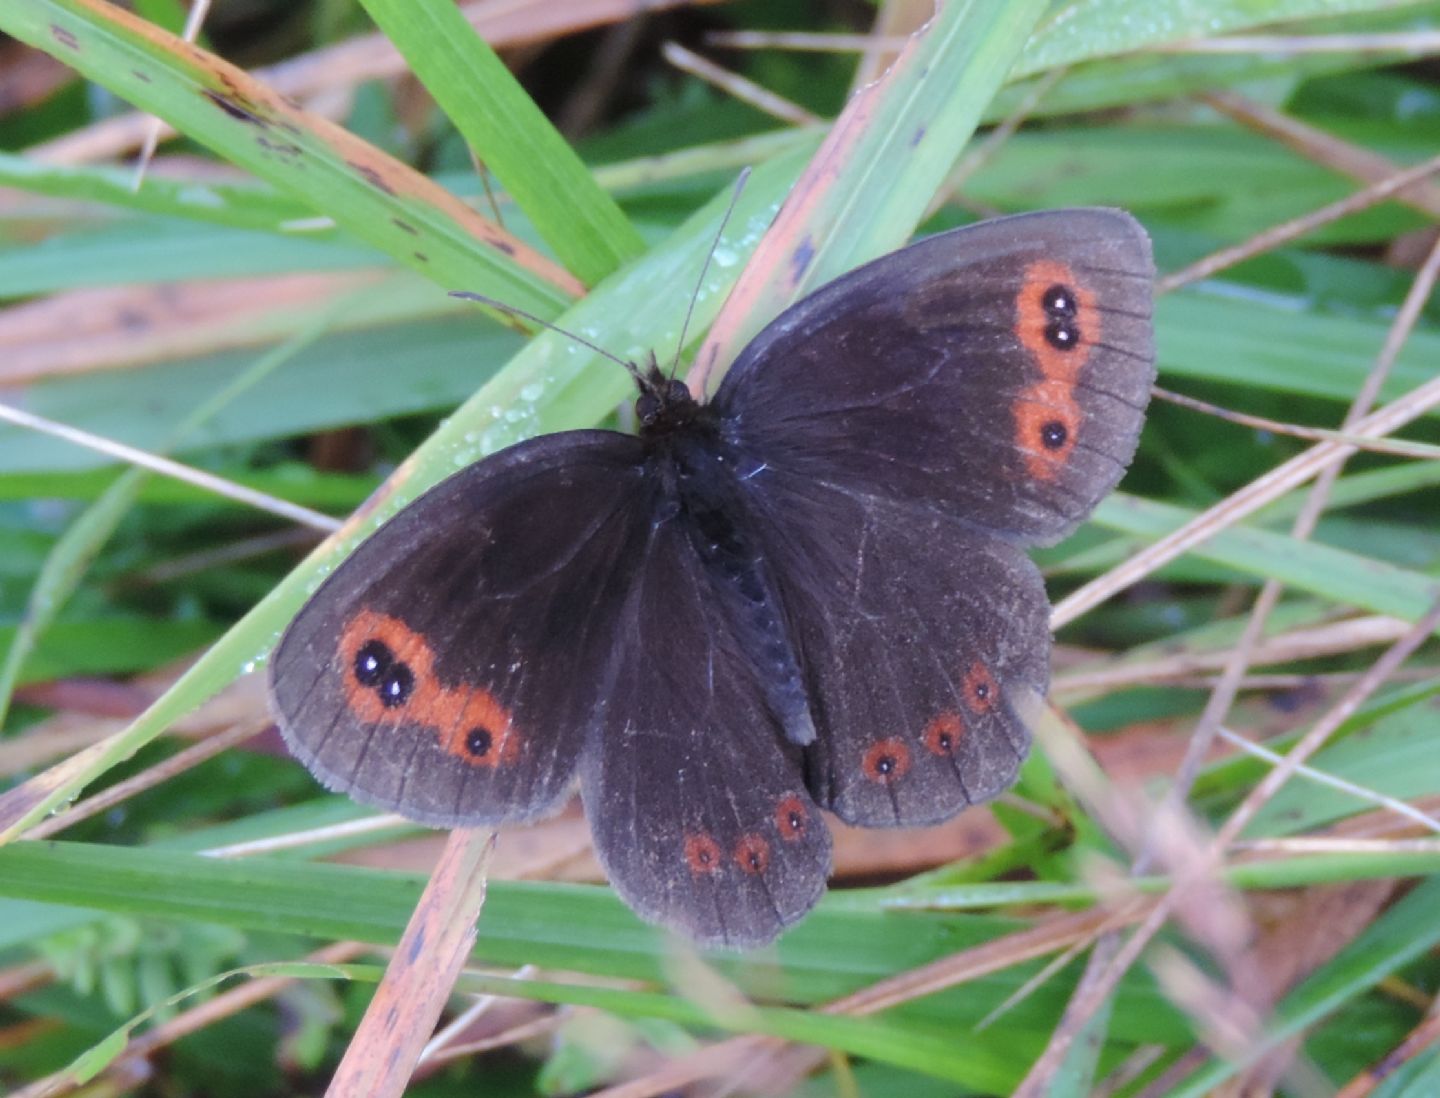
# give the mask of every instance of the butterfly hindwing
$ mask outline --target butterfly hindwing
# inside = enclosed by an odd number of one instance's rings
[[[816,801],[849,823],[867,826],[913,826],[939,822],[1010,787],[1028,748],[1027,708],[1046,693],[1049,671],[1048,605],[1039,572],[1020,549],[932,511],[773,474],[758,499],[757,527],[800,654],[817,731],[816,741],[804,750],[807,783]]]
[[[1147,236],[1131,216],[1115,210],[1082,209],[1018,215],[938,234],[866,265],[827,285],[784,312],[747,347],[720,385],[714,403],[734,444],[785,472],[885,499],[910,500],[958,517],[1009,541],[1025,544],[1055,541],[1076,526],[1120,479],[1135,450],[1155,368],[1152,327],[1153,265]]]
[[[271,658],[271,691],[281,728],[295,754],[327,785],[363,801],[436,826],[464,826],[534,818],[556,808],[570,788],[644,542],[650,487],[644,478],[640,440],[613,432],[591,431],[540,437],[460,471],[400,511],[338,567],[297,616]]]
[[[682,931],[700,944],[742,948],[765,943],[808,911],[822,895],[830,863],[830,834],[803,783],[797,750],[782,742],[774,717],[767,710],[752,655],[741,645],[724,591],[696,553],[692,528],[674,519],[657,524],[644,554],[632,601],[614,639],[617,650],[608,704],[585,753],[582,792],[597,851],[611,881],[624,900],[644,917]]]

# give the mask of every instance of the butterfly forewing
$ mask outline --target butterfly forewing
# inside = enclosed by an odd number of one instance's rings
[[[788,473],[884,499],[908,500],[948,513],[1007,540],[1024,543],[1050,542],[1072,530],[1119,480],[1134,453],[1154,372],[1151,321],[1153,269],[1148,239],[1130,215],[1111,210],[1068,210],[1007,217],[931,237],[841,277],[786,311],[749,345],[723,381],[714,401],[736,446]]]
[[[581,747],[605,682],[618,624],[647,533],[652,487],[644,477],[640,441],[628,435],[578,431],[530,441],[456,474],[399,512],[335,571],[296,618],[272,657],[271,689],[282,730],[296,755],[326,784],[359,800],[438,826],[463,826],[533,818],[553,810],[571,787]]]

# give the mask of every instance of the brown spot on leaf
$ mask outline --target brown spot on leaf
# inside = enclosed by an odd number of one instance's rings
[[[395,190],[373,166],[353,161],[347,161],[347,164],[372,185],[387,194],[393,196],[397,194]]]
[[[201,93],[223,112],[235,120],[262,127],[266,124],[264,119],[222,95],[206,88]]]

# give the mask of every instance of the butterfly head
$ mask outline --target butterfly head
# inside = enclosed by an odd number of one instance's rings
[[[642,436],[662,434],[691,423],[700,407],[683,381],[666,375],[660,368],[652,353],[646,370],[632,370],[640,392],[634,405]]]

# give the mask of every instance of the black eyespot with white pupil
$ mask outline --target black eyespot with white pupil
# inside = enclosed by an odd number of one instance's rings
[[[377,689],[378,696],[385,707],[394,708],[404,705],[409,699],[414,690],[415,682],[414,674],[406,664],[397,662],[393,664],[383,676]]]
[[[1057,451],[1064,448],[1069,438],[1069,433],[1065,424],[1057,419],[1042,424],[1040,433],[1042,445],[1048,450]]]
[[[1041,298],[1042,307],[1049,321],[1044,332],[1045,340],[1057,350],[1068,351],[1079,345],[1081,332],[1077,323],[1078,305],[1076,296],[1069,286],[1058,283],[1046,288]]]
[[[396,708],[405,704],[413,693],[415,685],[415,677],[409,666],[397,659],[391,649],[381,641],[372,639],[361,646],[355,656],[352,672],[355,679],[359,684],[373,690],[385,708]]]
[[[465,738],[465,749],[472,757],[482,758],[489,753],[493,745],[493,737],[487,729],[477,726],[469,731]]]
[[[1075,295],[1067,285],[1057,283],[1049,287],[1042,296],[1042,307],[1050,319],[1072,318],[1077,314],[1078,304]]]
[[[393,665],[394,657],[388,646],[377,640],[372,640],[362,645],[356,654],[353,671],[356,681],[365,687],[377,687]]]

